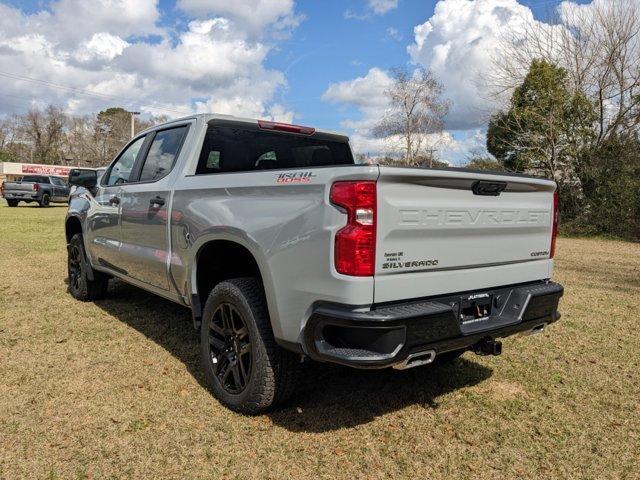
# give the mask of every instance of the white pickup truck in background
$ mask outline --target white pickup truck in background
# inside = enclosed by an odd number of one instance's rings
[[[69,180],[74,185],[65,226],[69,252],[69,290],[79,300],[94,300],[104,295],[113,276],[190,308],[201,337],[203,369],[212,391],[229,408],[248,413],[259,413],[286,399],[293,391],[301,357],[363,368],[405,368],[452,359],[469,349],[481,355],[502,353],[499,338],[518,333],[536,333],[560,318],[557,307],[564,288],[551,281],[558,210],[555,182],[527,176],[449,169],[416,169],[354,164],[347,137],[305,127],[215,115],[197,115],[157,126],[141,133],[127,145],[101,177],[94,170],[73,169]]]

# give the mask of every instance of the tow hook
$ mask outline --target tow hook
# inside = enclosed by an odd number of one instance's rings
[[[482,356],[491,355],[496,356],[502,354],[502,343],[489,337],[486,337],[481,340],[472,347],[473,351],[478,355]]]

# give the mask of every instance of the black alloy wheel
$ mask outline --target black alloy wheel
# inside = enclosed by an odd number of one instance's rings
[[[93,270],[86,257],[84,248],[82,235],[78,232],[70,240],[68,246],[68,281],[69,291],[74,298],[83,301],[89,301],[101,299],[106,295],[109,277],[103,273]]]
[[[294,391],[300,364],[300,355],[281,348],[274,337],[262,283],[257,278],[241,277],[222,281],[215,285],[209,294],[202,315],[201,338],[201,360],[208,388],[223,405],[237,412],[253,415],[265,412],[285,402]]]
[[[244,391],[250,379],[252,367],[252,346],[248,328],[242,315],[232,304],[224,302],[218,305],[209,326],[209,352],[213,366],[213,371],[223,389],[229,393],[237,395]]]
[[[82,271],[83,266],[82,263],[82,253],[79,246],[76,244],[71,244],[69,248],[68,257],[68,270],[69,286],[76,291],[81,291]]]

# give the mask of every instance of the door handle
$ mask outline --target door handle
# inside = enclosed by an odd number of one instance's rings
[[[164,205],[165,203],[165,199],[158,196],[157,196],[154,198],[150,199],[150,204],[152,207],[156,207],[156,208]]]
[[[118,196],[114,196],[109,199],[109,204],[114,205],[119,205],[120,203],[120,199]]]

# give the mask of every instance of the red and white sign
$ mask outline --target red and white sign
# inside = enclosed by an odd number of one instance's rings
[[[22,167],[22,174],[36,174],[49,175],[64,176],[68,176],[71,169],[70,167],[47,165],[23,164]]]

